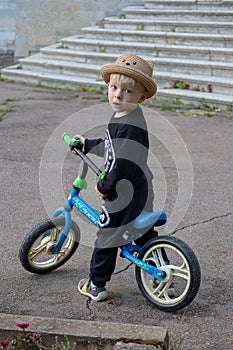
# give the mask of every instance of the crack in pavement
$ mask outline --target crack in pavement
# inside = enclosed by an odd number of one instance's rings
[[[22,163],[30,163],[33,161],[26,159],[28,160],[16,159],[5,157],[1,157],[0,160],[1,161],[17,162]]]
[[[89,297],[86,302],[86,307],[89,313],[88,319],[91,321],[93,321],[95,318],[94,312],[91,307],[91,298]]]
[[[186,225],[177,229],[170,234],[168,236],[173,235],[177,232],[185,229],[191,227],[198,225],[205,224],[210,222],[219,218],[227,217],[232,215],[232,212],[230,212],[225,214],[219,215],[217,217],[217,215],[205,220]],[[88,319],[93,321],[95,318],[95,314],[91,307],[91,298],[88,298],[87,302],[86,303],[86,307],[89,312],[89,314]],[[113,275],[116,275],[121,273],[129,269],[129,267],[133,265],[133,263],[129,263],[126,267],[120,270],[113,273]]]
[[[192,224],[186,225],[180,228],[177,228],[176,230],[169,234],[169,235],[173,235],[177,232],[185,229],[188,228],[198,225],[205,224],[210,222],[219,218],[228,217],[226,216],[231,216],[232,214],[232,212],[230,212],[228,213],[216,216],[214,216],[208,219],[202,221],[196,222]]]

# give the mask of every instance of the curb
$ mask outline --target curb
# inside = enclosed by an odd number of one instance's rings
[[[0,313],[0,340],[4,340],[11,336],[16,336],[20,329],[16,326],[17,323],[26,322],[30,323],[29,331],[35,331],[43,336],[43,340],[46,344],[46,346],[52,346],[55,342],[55,336],[57,336],[60,341],[64,341],[64,336],[68,338],[71,344],[76,342],[79,350],[112,350],[110,349],[121,350],[131,349],[138,350],[148,350],[155,349],[168,350],[168,332],[166,328],[155,326],[151,326],[117,323],[92,321],[39,317],[34,316],[16,315]]]

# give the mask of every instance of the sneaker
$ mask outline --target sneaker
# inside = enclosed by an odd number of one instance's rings
[[[106,291],[105,287],[99,287],[94,285],[91,280],[86,278],[87,279],[82,279],[78,284],[78,291],[82,294],[89,297],[94,300],[97,301],[102,301],[107,299],[108,297],[107,291]]]

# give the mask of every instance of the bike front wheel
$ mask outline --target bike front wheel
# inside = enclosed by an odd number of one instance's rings
[[[165,276],[160,281],[150,275],[144,270],[136,266],[135,270],[136,278],[139,288],[146,299],[159,309],[166,311],[175,311],[181,309],[191,303],[197,294],[200,286],[201,278],[201,273],[199,263],[194,253],[186,243],[175,237],[169,236],[162,236],[151,240],[144,245],[138,256],[139,259],[149,264],[158,268],[163,271]]]
[[[47,273],[58,268],[68,261],[75,252],[80,242],[80,233],[78,225],[72,221],[71,228],[61,249],[58,253],[54,254],[51,253],[52,248],[56,243],[61,233],[64,229],[65,223],[65,217],[56,217],[56,218],[47,220],[41,223],[30,231],[22,243],[19,252],[19,258],[22,265],[29,272],[41,274]]]

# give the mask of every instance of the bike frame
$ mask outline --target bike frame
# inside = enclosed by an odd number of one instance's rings
[[[87,185],[84,179],[77,177],[73,184],[73,187],[71,191],[67,200],[64,208],[58,208],[52,215],[53,219],[54,218],[62,214],[65,218],[65,224],[63,232],[60,235],[57,242],[53,247],[51,253],[55,254],[59,253],[66,238],[71,228],[72,223],[71,214],[73,207],[76,207],[78,211],[84,215],[92,224],[99,228],[99,214],[80,197],[79,196],[81,189],[85,189]],[[135,253],[140,253],[142,248],[132,243],[130,243],[121,247],[121,252],[120,256],[128,260],[151,275],[156,279],[160,281],[165,277],[165,272],[151,265],[150,265],[134,256]],[[98,176],[102,176],[101,170],[84,154],[80,150],[75,148],[76,153],[80,156],[83,160]],[[64,139],[64,133],[63,138]]]

